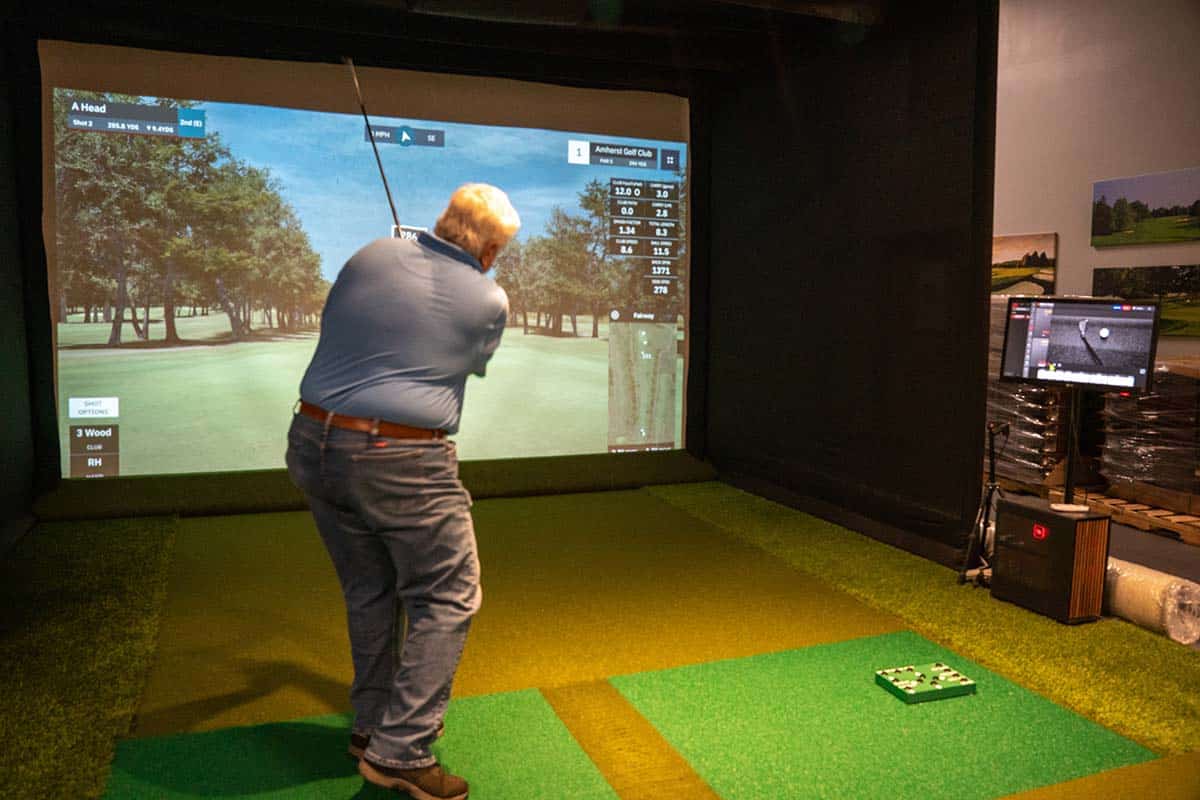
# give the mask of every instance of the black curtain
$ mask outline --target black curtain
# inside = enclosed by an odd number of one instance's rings
[[[0,93],[0,417],[4,422],[0,427],[0,509],[0,532],[28,513],[33,493],[34,438],[32,425],[25,308],[26,298],[22,270],[22,223],[18,206],[14,164],[16,121],[12,100],[15,88],[13,71],[5,68]],[[0,51],[0,64],[6,64],[8,53]]]
[[[886,523],[911,537],[898,543],[945,561],[952,560],[974,518],[980,490],[993,163],[996,7],[959,5],[951,12],[916,14],[831,45],[809,50],[783,39],[772,39],[775,72],[757,79],[725,80],[713,100],[708,452],[720,468],[767,481]]]

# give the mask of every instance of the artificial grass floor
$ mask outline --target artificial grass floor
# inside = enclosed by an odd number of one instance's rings
[[[1193,652],[1116,620],[1069,628],[955,585],[950,570],[718,483],[626,492],[484,501],[475,508],[484,567],[485,602],[467,650],[459,696],[566,683],[793,648],[911,628],[1159,752],[1182,753],[1196,746],[1200,664]],[[0,683],[0,796],[89,797],[99,792],[113,736],[124,734],[152,645],[173,530],[170,520],[67,523],[31,535],[4,563],[1,647],[6,668]],[[141,706],[141,734],[275,721],[345,709],[349,667],[340,599],[329,563],[303,514],[183,520],[156,662],[157,681]],[[1064,783],[1064,797],[1200,797],[1200,759],[1182,757],[1115,770],[1113,779]],[[58,768],[66,757],[79,766],[68,773]],[[1053,787],[1035,793],[1038,800],[1053,796]]]
[[[105,798],[109,800],[208,798],[213,796],[262,800],[325,800],[329,798],[397,798],[396,794],[364,782],[345,750],[351,716],[340,714],[198,733],[129,740],[119,746]],[[448,707],[445,736],[433,746],[440,760],[448,769],[470,777],[472,800],[617,800],[617,796],[538,692],[531,690],[454,700]]]
[[[622,676],[609,681],[682,757],[702,780],[687,794],[661,794],[660,771],[638,770],[639,736],[594,765],[576,740],[582,727],[611,740],[629,725],[618,704],[599,702],[582,712],[592,719],[573,719],[570,730],[536,689],[454,700],[447,715],[445,736],[434,747],[446,767],[469,777],[475,800],[612,800],[637,797],[790,798],[984,800],[1155,758],[1150,751],[1052,703],[911,632],[904,631],[799,649]],[[393,796],[364,783],[344,753],[349,715],[334,715],[261,725],[125,741],[119,747],[106,799],[222,797],[267,800],[343,797],[360,799]],[[948,662],[977,680],[977,695],[908,706],[874,684],[875,668],[936,660]],[[634,764],[629,784],[622,786],[611,773],[628,767]]]
[[[647,492],[714,524],[871,605],[897,614],[914,630],[1131,739],[1165,755],[1200,750],[1200,653],[1116,618],[1070,627],[991,597],[987,591],[956,585],[954,571],[822,520],[716,482],[647,488]]]
[[[93,798],[102,791],[116,738],[128,735],[153,654],[174,534],[174,521],[167,518],[39,525],[0,559],[0,798]]]
[[[814,798],[983,800],[1156,758],[1152,752],[908,631],[764,655],[613,678],[609,681],[647,718],[724,800],[756,800],[763,797]],[[948,663],[977,681],[977,694],[912,705],[905,704],[874,684],[875,669],[935,661]]]
[[[482,501],[473,509],[482,564],[483,606],[475,620],[455,684],[458,697],[601,680],[607,676],[773,651],[897,630],[902,626],[894,616],[869,607],[642,490]],[[307,513],[181,519],[158,653],[138,717],[137,736],[196,731],[343,711],[347,706],[351,668],[342,600],[334,572]]]

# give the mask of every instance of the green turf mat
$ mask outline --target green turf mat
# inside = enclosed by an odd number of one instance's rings
[[[967,800],[996,797],[1154,758],[1154,753],[1054,704],[913,633],[901,632],[765,655],[609,679],[725,800],[788,798]],[[934,703],[905,705],[874,684],[874,670],[889,664],[946,661],[970,674],[978,683],[978,694]]]
[[[99,796],[104,784],[115,738],[127,734],[153,656],[175,531],[175,520],[157,518],[101,522],[42,524],[26,535],[0,563],[0,798],[79,798]]]
[[[350,721],[349,715],[328,715],[292,721],[120,742],[106,796],[110,800],[194,798],[214,797],[295,800],[338,798],[395,798],[399,795],[365,783],[345,751]],[[532,690],[454,700],[447,711],[445,735],[434,748],[444,766],[469,780],[471,800],[616,800],[616,796],[537,690]]]
[[[645,490],[814,576],[878,608],[899,615],[913,629],[1067,707],[1161,753],[1184,753],[1200,749],[1200,658],[1195,651],[1113,617],[1085,625],[1066,626],[1012,604],[994,600],[986,590],[956,585],[955,571],[812,516],[717,482],[653,487]]]

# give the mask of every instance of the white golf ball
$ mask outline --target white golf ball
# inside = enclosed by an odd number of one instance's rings
[[[1109,328],[1105,327],[1100,329],[1099,334],[1102,339],[1107,339],[1110,333]]]

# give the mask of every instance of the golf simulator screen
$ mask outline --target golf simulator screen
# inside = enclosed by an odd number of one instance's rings
[[[347,258],[374,239],[430,231],[454,189],[467,182],[489,182],[505,190],[522,219],[522,228],[489,273],[510,297],[508,328],[484,379],[469,377],[457,444],[463,460],[676,449],[683,446],[688,280],[688,106],[683,98],[653,93],[570,88],[499,79],[358,68],[370,125],[360,114],[349,69],[345,65],[260,61],[42,41],[45,235],[51,316],[54,322],[59,431],[63,477],[80,478],[281,468],[299,383],[317,342],[325,297]],[[371,147],[374,137],[402,227],[395,228]]]
[[[1126,303],[1119,300],[1011,297],[1009,301],[1001,375],[1002,379],[1078,385],[1108,391],[1148,389],[1152,378],[1159,306],[1151,303]]]

